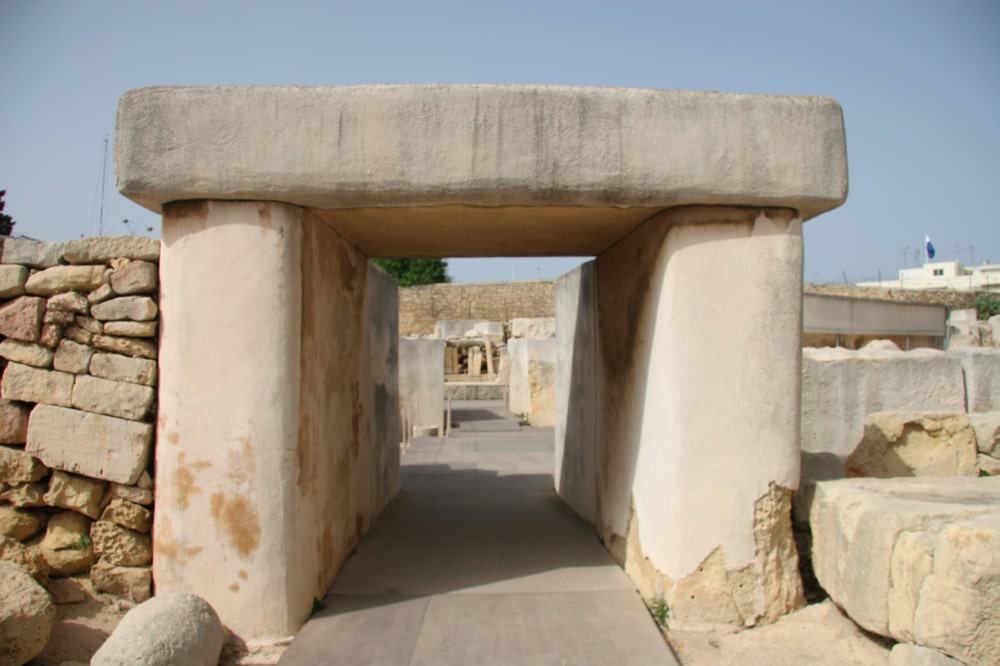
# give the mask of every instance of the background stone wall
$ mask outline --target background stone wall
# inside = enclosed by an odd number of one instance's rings
[[[399,332],[401,336],[428,335],[434,333],[435,324],[442,320],[481,320],[505,322],[515,318],[554,317],[554,283],[550,281],[528,281],[524,282],[449,284],[423,285],[399,289]]]
[[[804,294],[829,295],[863,299],[934,305],[943,305],[951,309],[964,309],[973,307],[977,297],[984,292],[943,290],[929,289],[925,290],[864,287],[853,285],[841,285],[833,284],[825,285],[808,283],[804,286]]]
[[[153,507],[152,457],[156,408],[159,240],[139,237],[103,237],[54,244],[13,238],[5,242],[0,270],[0,354],[3,371],[0,398],[0,558],[22,565],[51,591],[57,602],[82,600],[88,587],[138,602],[150,597],[151,528]]]

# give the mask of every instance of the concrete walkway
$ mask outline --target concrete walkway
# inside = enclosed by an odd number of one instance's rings
[[[461,424],[450,439],[421,438],[403,455],[403,491],[372,528],[337,577],[321,611],[306,624],[279,663],[283,664],[503,665],[528,664],[678,664],[627,577],[604,550],[591,526],[571,512],[552,492],[552,430],[513,427],[500,402],[456,403],[453,420]]]

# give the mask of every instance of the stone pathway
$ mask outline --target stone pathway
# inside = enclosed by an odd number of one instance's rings
[[[453,420],[461,424],[449,439],[421,438],[402,457],[402,492],[371,529],[336,579],[321,610],[303,628],[279,663],[283,664],[408,664],[412,665],[563,664],[678,664],[627,577],[604,550],[591,526],[571,512],[552,492],[552,430],[513,427],[500,402],[455,403]]]

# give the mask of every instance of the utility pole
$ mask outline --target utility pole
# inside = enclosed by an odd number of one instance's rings
[[[103,226],[104,210],[106,187],[107,162],[108,146],[108,137],[104,136],[104,148],[102,165],[101,180],[100,212],[99,215],[99,236],[103,236]]]

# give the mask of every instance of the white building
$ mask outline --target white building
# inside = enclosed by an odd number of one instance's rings
[[[963,266],[959,261],[948,261],[944,262],[927,262],[921,267],[900,269],[898,280],[887,280],[879,282],[861,282],[857,286],[870,287],[917,289],[946,289],[966,291],[990,291],[1000,293],[1000,264],[986,264],[970,268]]]

